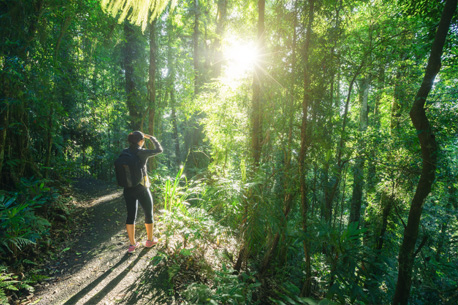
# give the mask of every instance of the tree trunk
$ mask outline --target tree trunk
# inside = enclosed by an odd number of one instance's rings
[[[221,41],[225,31],[227,18],[227,8],[228,0],[218,0],[218,7],[216,25],[216,36],[214,47],[214,61],[213,65],[214,69],[213,76],[216,78],[220,76],[221,72],[221,67],[223,60],[223,55],[221,49]]]
[[[377,154],[375,145],[371,145],[368,149],[368,155],[369,155],[367,167],[367,171],[368,173],[366,182],[368,183],[366,189],[372,192],[377,184],[377,179],[376,156]],[[380,118],[379,105],[383,95],[382,94],[383,91],[379,89],[376,89],[376,95],[374,99],[374,103],[373,118],[371,124],[376,130],[380,129],[380,125],[381,123]],[[377,75],[378,75],[377,80],[376,86],[379,88],[385,88],[385,65],[380,65]]]
[[[305,273],[305,280],[302,288],[301,295],[308,296],[311,294],[311,282],[312,276],[311,272],[310,251],[310,243],[307,235],[308,233],[308,206],[306,178],[306,156],[308,147],[307,130],[308,108],[311,102],[311,70],[309,66],[310,45],[314,15],[314,0],[310,0],[309,3],[309,9],[308,14],[303,58],[305,67],[304,72],[304,94],[302,102],[302,112],[301,135],[301,146],[299,156],[299,167],[300,183],[301,205],[302,227],[305,237],[303,243],[303,247],[304,251],[306,268]]]
[[[33,1],[3,1],[1,7],[2,20],[1,25],[1,34],[3,42],[0,48],[0,59],[2,66],[0,73],[0,175],[0,185],[3,190],[14,187],[24,175],[42,177],[29,151],[30,140],[28,136],[29,125],[27,104],[24,99],[27,89],[23,80],[33,76],[26,74],[30,72],[30,53],[34,51],[32,42],[36,36],[36,31],[39,21],[45,10],[42,0]],[[9,167],[5,166],[8,160],[16,159],[22,160],[17,164],[11,163]],[[11,129],[12,124],[16,127]],[[18,74],[23,74],[19,78]]]
[[[262,145],[262,118],[261,95],[261,80],[260,78],[262,71],[257,65],[253,75],[253,91],[251,115],[251,144],[253,163],[254,166],[252,170],[253,176],[257,169],[258,168],[261,155]],[[258,47],[263,53],[264,41],[264,24],[265,4],[265,0],[258,0],[258,31],[257,35],[258,43]],[[241,249],[236,263],[234,269],[238,271],[248,256],[250,251],[250,245],[244,244]],[[244,219],[248,223],[249,212],[250,206],[248,205],[254,201],[251,190],[248,190],[247,198],[244,203],[245,204]]]
[[[396,82],[394,86],[394,95],[392,104],[391,109],[391,114],[390,131],[393,136],[398,136],[400,130],[401,119],[403,107],[405,110],[406,105],[407,97],[405,93],[405,85],[403,79],[403,77],[406,72],[407,68],[407,64],[402,64],[399,69],[396,73]],[[406,54],[402,54],[400,58],[401,62],[403,62],[407,59],[405,55]]]
[[[438,239],[438,243],[436,249],[435,261],[440,262],[441,256],[443,252],[444,244],[444,240],[445,240],[448,227],[448,223],[449,222],[445,221],[440,225],[440,233]]]
[[[193,54],[194,76],[194,90],[195,94],[198,94],[200,87],[200,63],[199,40],[199,25],[200,13],[199,2],[198,0],[194,0],[193,4],[194,14],[193,40]]]
[[[290,86],[290,91],[291,93],[289,98],[286,112],[288,115],[289,122],[288,129],[288,140],[285,152],[284,161],[285,159],[284,169],[282,173],[284,181],[281,196],[283,199],[283,217],[281,225],[281,232],[276,234],[263,259],[260,269],[261,274],[264,274],[269,266],[280,240],[283,240],[286,233],[288,217],[294,203],[294,197],[296,196],[291,193],[290,186],[292,183],[293,176],[291,173],[291,161],[293,125],[295,117],[294,118],[295,82],[296,78],[294,77]],[[294,3],[294,11],[292,51],[292,58],[291,65],[292,75],[296,75],[296,43],[297,35],[296,31],[297,25],[297,0]]]
[[[1,94],[0,96],[4,102],[0,103],[0,176],[2,176],[3,178],[2,171],[5,158],[5,151],[7,134],[7,130],[9,123],[9,102],[4,97],[6,96],[3,91],[5,82],[4,83],[3,76],[0,84],[2,84]],[[0,179],[0,186],[4,183],[3,179]]]
[[[261,155],[262,147],[262,123],[263,113],[261,103],[262,89],[261,91],[262,78],[261,76],[263,72],[258,65],[256,65],[253,77],[253,89],[251,121],[252,127],[252,149],[253,163],[256,168],[259,164]],[[258,47],[262,55],[264,51],[264,26],[265,4],[265,0],[258,0],[258,31],[257,35],[258,43]]]
[[[395,292],[393,299],[393,305],[407,305],[410,293],[412,272],[415,256],[415,245],[417,240],[421,216],[424,203],[431,190],[435,177],[438,148],[436,141],[424,108],[428,96],[433,84],[434,80],[440,69],[441,65],[441,57],[447,34],[450,26],[451,20],[456,10],[457,4],[457,0],[447,0],[445,5],[437,31],[431,48],[431,52],[421,86],[416,95],[410,114],[411,121],[416,129],[421,148],[422,160],[422,172],[413,198],[411,204],[407,225],[405,229],[403,241],[400,249],[398,261],[399,265],[398,276]]]
[[[154,135],[154,124],[156,109],[156,86],[155,82],[156,72],[156,51],[157,47],[156,42],[156,20],[153,20],[150,25],[150,56],[149,69],[148,92],[148,112],[149,116],[148,125],[148,130],[150,135]]]
[[[45,161],[44,166],[45,164],[45,171],[44,175],[47,179],[48,178],[51,159],[52,148],[53,142],[53,135],[52,131],[54,127],[53,125],[54,119],[54,110],[55,109],[51,108],[48,117],[48,119],[47,140],[46,154]]]
[[[360,72],[364,64],[364,61],[362,61],[350,82],[343,116],[343,120],[339,143],[337,149],[335,170],[333,171],[337,174],[331,176],[331,178],[325,191],[325,198],[324,215],[325,221],[329,224],[331,224],[332,214],[332,207],[334,199],[336,196],[341,177],[342,170],[344,165],[342,160],[343,154],[345,147],[345,135],[346,127],[348,116],[348,111],[351,97],[351,93],[356,79]]]
[[[157,54],[156,35],[156,18],[149,25],[149,65],[148,74],[149,76],[147,85],[148,99],[148,132],[151,136],[155,134],[155,130],[156,106],[156,84],[155,80],[156,76],[156,58]],[[156,162],[154,158],[153,162],[148,162],[148,170],[153,170],[156,166]],[[142,123],[140,128],[144,128]]]
[[[382,222],[380,232],[377,238],[376,243],[376,249],[378,253],[380,253],[383,247],[384,240],[385,238],[385,234],[388,227],[388,219],[395,200],[393,194],[387,194],[387,190],[382,192],[381,196],[382,216]]]
[[[167,23],[168,40],[167,44],[168,48],[167,60],[169,65],[168,86],[170,99],[170,106],[172,111],[171,116],[172,125],[173,131],[172,137],[175,142],[175,162],[177,167],[181,167],[181,153],[179,140],[177,119],[176,112],[175,84],[175,59],[176,57],[173,51],[172,44],[175,38],[175,35],[173,25],[169,20]]]
[[[65,19],[60,31],[59,37],[58,37],[54,51],[54,60],[56,61],[58,57],[58,54],[62,40],[68,28],[71,24],[72,16],[73,16],[73,12],[71,12],[69,16]]]
[[[457,188],[452,184],[454,183],[450,182],[449,191],[450,198],[450,202],[455,210],[458,210],[458,203],[457,192]],[[458,213],[454,213],[456,219],[458,222]],[[457,180],[456,178],[455,181]]]
[[[171,116],[173,128],[173,138],[175,142],[175,158],[176,166],[179,167],[181,166],[181,154],[179,141],[178,130],[176,112],[176,108],[175,104],[176,104],[174,91],[175,90],[171,89],[170,94],[172,112]]]
[[[126,21],[124,24],[124,30],[126,41],[124,48],[124,56],[123,60],[125,73],[126,88],[127,106],[129,110],[130,121],[131,128],[134,130],[140,130],[142,126],[141,125],[142,118],[141,103],[138,90],[138,86],[134,70],[134,63],[139,54],[136,29],[133,25]]]
[[[365,139],[365,132],[368,126],[368,106],[369,84],[370,81],[368,77],[366,77],[361,81],[360,88],[360,100],[361,104],[360,117],[360,125],[359,132],[360,136],[359,143],[359,155],[356,160],[354,168],[354,180],[352,196],[351,203],[349,224],[354,222],[358,222],[358,227],[359,225],[361,211],[362,199],[364,183],[364,167],[365,161],[364,152],[366,148]]]
[[[439,237],[438,244],[436,248],[436,261],[440,261],[442,253],[444,252],[444,242],[447,238],[447,234],[448,226],[451,220],[452,215],[451,217],[450,213],[445,214],[446,219],[442,220],[441,229]],[[453,211],[455,216],[458,220],[458,215],[454,209],[458,204],[458,200],[456,196],[457,188],[453,185],[454,181],[449,181],[448,192],[449,196],[448,197],[448,202],[445,210]]]

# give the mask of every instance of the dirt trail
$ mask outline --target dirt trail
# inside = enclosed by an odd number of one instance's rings
[[[42,305],[59,304],[178,304],[168,293],[168,273],[165,266],[154,266],[151,259],[156,256],[158,250],[161,246],[161,242],[153,248],[140,247],[134,254],[127,254],[128,241],[125,229],[125,205],[121,190],[110,188],[99,182],[92,185],[85,180],[76,185],[88,199],[81,202],[74,216],[76,224],[72,239],[63,251],[60,258],[50,263],[47,269],[52,276],[47,282],[37,288],[35,293],[28,303]],[[140,206],[136,229],[136,236],[138,241],[144,241],[146,234],[143,223],[143,214]]]

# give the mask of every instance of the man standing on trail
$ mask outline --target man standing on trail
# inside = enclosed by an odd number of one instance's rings
[[[146,164],[149,158],[163,152],[163,150],[160,144],[155,137],[145,134],[140,131],[134,131],[128,135],[128,141],[130,145],[127,150],[129,153],[138,157],[142,178],[139,184],[131,187],[125,187],[123,192],[126,203],[127,211],[126,227],[130,244],[128,251],[130,253],[134,252],[136,248],[140,246],[140,243],[135,241],[135,223],[138,207],[138,202],[140,202],[145,215],[145,224],[147,235],[147,239],[145,243],[145,247],[151,247],[157,243],[158,239],[153,236],[153,201],[150,189],[150,183],[147,171]],[[145,142],[145,139],[149,139],[154,145],[155,149],[144,149],[143,146]]]

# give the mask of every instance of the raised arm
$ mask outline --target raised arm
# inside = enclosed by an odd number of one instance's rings
[[[149,158],[163,152],[163,148],[162,147],[155,137],[150,135],[144,134],[144,137],[150,139],[151,141],[154,145],[154,149],[140,149],[137,153],[137,154],[141,159],[145,161]]]
[[[158,141],[154,136],[148,135],[145,134],[145,137],[148,137],[154,145],[155,147],[155,149],[151,151],[154,151],[154,154],[158,154],[163,152],[163,149],[161,145]]]

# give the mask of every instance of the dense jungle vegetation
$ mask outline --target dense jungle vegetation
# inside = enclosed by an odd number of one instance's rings
[[[89,177],[115,183],[113,161],[127,144],[126,135],[134,129],[155,135],[165,149],[149,167],[155,203],[170,231],[183,235],[178,253],[199,259],[198,250],[205,242],[219,243],[222,236],[232,236],[238,242],[229,246],[225,265],[201,272],[212,273],[211,281],[192,283],[182,293],[190,303],[215,304],[311,304],[325,299],[336,304],[458,304],[458,85],[458,29],[455,0],[301,0],[194,0],[190,1],[112,0],[1,0],[0,5],[0,298],[3,303],[40,280],[40,272],[33,269],[37,259],[52,251],[55,231],[71,221],[72,202],[69,187],[76,178]]]

